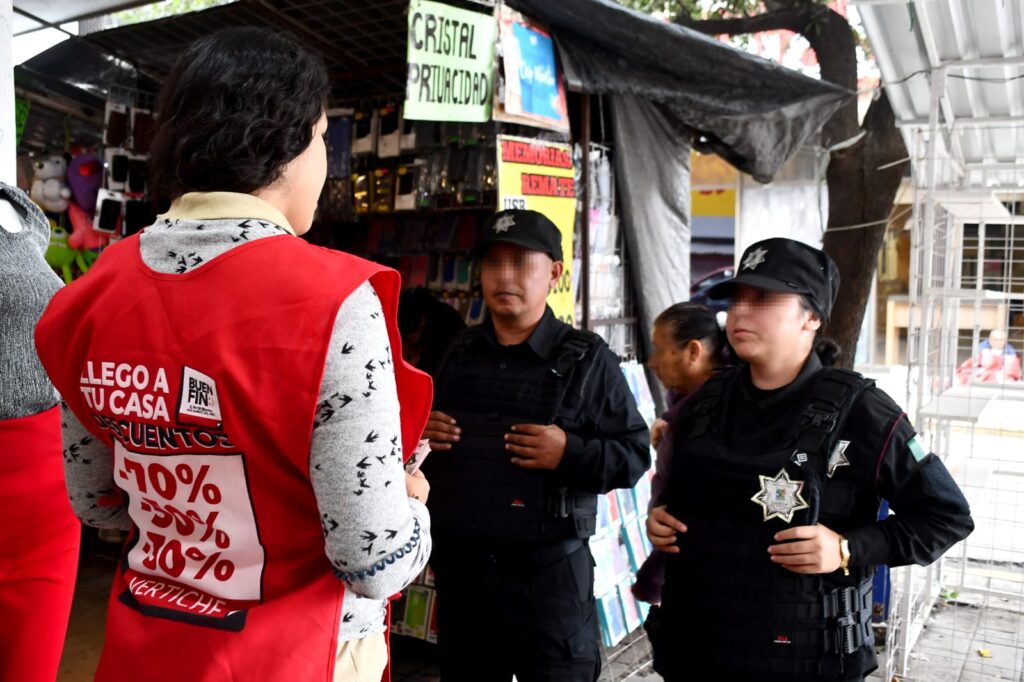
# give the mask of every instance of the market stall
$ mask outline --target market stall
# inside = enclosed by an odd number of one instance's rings
[[[28,114],[23,152],[64,151],[74,146],[96,158],[103,169],[91,212],[78,220],[96,239],[78,252],[97,253],[107,243],[144,228],[161,207],[151,205],[146,196],[145,164],[157,86],[183,48],[198,37],[228,26],[253,25],[289,30],[323,55],[333,80],[328,113],[328,177],[310,242],[366,256],[399,269],[405,285],[453,308],[462,324],[478,323],[485,314],[476,265],[469,251],[486,216],[504,207],[543,210],[562,231],[566,273],[548,300],[560,319],[600,333],[622,360],[622,367],[644,416],[651,422],[659,404],[641,365],[652,320],[668,304],[689,298],[690,146],[713,152],[765,183],[851,94],[746,54],[691,31],[628,10],[609,0],[508,0],[504,2],[389,0],[372,3],[343,0],[310,8],[303,2],[246,0],[192,13],[88,34],[55,47],[17,69],[21,98],[65,121],[66,137],[35,130],[44,123]],[[619,490],[601,498],[598,534],[591,540],[604,641],[611,647],[642,622],[644,611],[629,590],[636,570],[650,551],[643,529],[651,482],[645,477],[634,490]],[[428,568],[395,613],[395,631],[429,640],[434,637],[432,579]],[[57,211],[55,236],[63,219]]]

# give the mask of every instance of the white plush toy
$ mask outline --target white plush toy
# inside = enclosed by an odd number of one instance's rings
[[[66,182],[67,162],[63,156],[54,155],[34,162],[35,171],[30,194],[31,199],[45,211],[51,213],[61,213],[67,210],[71,192]]]

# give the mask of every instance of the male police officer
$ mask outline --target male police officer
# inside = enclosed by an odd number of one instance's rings
[[[474,251],[481,257],[481,282],[489,318],[458,336],[437,372],[435,404],[425,432],[435,452],[423,467],[433,484],[430,505],[435,542],[432,563],[436,574],[442,670],[444,682],[502,680],[596,681],[600,671],[592,560],[586,540],[595,531],[597,494],[634,485],[650,464],[648,433],[612,352],[594,333],[577,331],[556,319],[545,298],[563,274],[560,232],[542,213],[524,210],[506,210],[490,218]]]

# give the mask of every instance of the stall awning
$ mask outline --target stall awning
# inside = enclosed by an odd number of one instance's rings
[[[804,141],[808,140],[852,93],[807,77],[683,27],[658,20],[607,0],[507,0],[508,4],[535,19],[549,24],[559,43],[570,84],[588,93],[627,94],[651,100],[683,131],[693,132],[698,148],[715,151],[736,166],[766,183]],[[156,81],[167,74],[179,53],[195,39],[229,26],[250,25],[288,29],[323,55],[331,72],[335,101],[354,104],[363,98],[401,97],[405,90],[407,0],[338,0],[313,6],[301,0],[244,0],[212,8],[86,35],[83,40]],[[69,53],[56,53],[69,70],[67,81],[85,82]]]
[[[330,73],[336,102],[354,103],[362,98],[401,97],[405,92],[407,16],[408,0],[334,0],[313,5],[300,0],[243,0],[238,2],[152,21],[120,27],[86,35],[84,40],[134,65],[140,72],[158,79],[169,73],[179,54],[193,41],[222,29],[240,26],[254,26],[291,31],[304,43],[322,55]]]
[[[824,124],[854,94],[829,83],[813,79],[769,61],[731,47],[696,31],[627,9],[611,0],[507,0],[507,4],[531,17],[549,24],[557,39],[570,86],[594,94],[633,94],[657,102],[667,114],[695,133],[695,145],[702,151],[713,151],[762,182],[768,182],[798,148],[818,132]]]

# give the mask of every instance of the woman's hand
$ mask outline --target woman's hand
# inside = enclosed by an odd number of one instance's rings
[[[795,573],[806,574],[825,574],[835,572],[842,563],[839,535],[824,525],[819,524],[812,526],[803,526],[790,528],[775,534],[775,540],[783,544],[771,545],[768,549],[772,561]]]
[[[666,420],[659,418],[654,421],[650,428],[651,444],[653,448],[658,448],[668,426],[668,422]]]
[[[415,499],[425,504],[428,498],[430,487],[429,483],[423,474],[418,470],[412,474],[406,473],[406,484],[408,497]]]
[[[647,519],[647,534],[652,544],[656,549],[668,553],[678,553],[681,549],[675,544],[677,532],[687,532],[687,526],[668,513],[666,504],[651,509]]]

